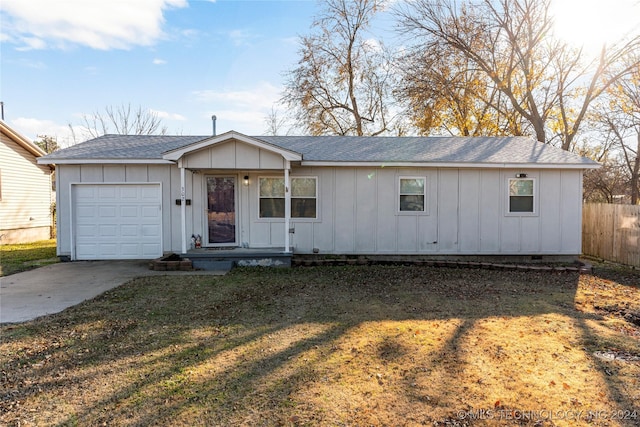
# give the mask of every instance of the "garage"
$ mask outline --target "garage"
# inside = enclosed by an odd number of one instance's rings
[[[74,249],[73,260],[142,259],[153,259],[162,255],[162,209],[161,184],[72,184],[72,209],[73,221],[72,238]]]

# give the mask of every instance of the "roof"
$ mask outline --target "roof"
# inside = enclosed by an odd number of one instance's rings
[[[10,127],[4,121],[0,120],[0,131],[6,135],[12,140],[36,157],[44,156],[47,153],[39,147],[29,139]]]
[[[40,163],[173,163],[176,159],[175,153],[184,154],[190,152],[190,147],[195,150],[237,138],[246,143],[254,143],[262,148],[273,147],[273,152],[299,153],[302,165],[343,165],[456,166],[477,167],[483,166],[506,167],[557,167],[592,168],[600,166],[595,161],[525,137],[367,137],[345,136],[267,136],[247,137],[235,131],[216,136],[106,135],[53,153],[40,159]]]

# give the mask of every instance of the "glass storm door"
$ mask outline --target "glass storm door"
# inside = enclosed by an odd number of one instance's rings
[[[210,176],[206,177],[207,199],[207,214],[208,236],[207,242],[209,246],[232,245],[236,245],[236,197],[235,193],[236,181],[236,177],[218,177]]]

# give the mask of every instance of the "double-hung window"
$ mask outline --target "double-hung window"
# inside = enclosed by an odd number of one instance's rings
[[[291,218],[317,218],[317,177],[291,177]],[[285,206],[285,195],[284,178],[274,177],[261,177],[259,180],[259,218],[284,218]]]
[[[509,213],[535,213],[535,180],[530,178],[509,178],[509,199],[508,203]]]
[[[426,177],[399,177],[399,205],[398,210],[401,212],[426,212],[426,199],[425,195],[426,181]]]

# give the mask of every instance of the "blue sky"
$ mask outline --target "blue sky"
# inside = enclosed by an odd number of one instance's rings
[[[282,94],[285,71],[294,67],[298,59],[298,36],[309,34],[311,23],[320,10],[317,1],[311,0],[0,0],[0,100],[4,102],[5,120],[18,131],[32,139],[44,134],[57,137],[62,147],[69,144],[68,124],[81,125],[83,116],[110,106],[129,104],[152,110],[162,118],[170,133],[207,135],[211,132],[211,115],[216,114],[218,132],[234,130],[251,135],[263,134],[266,129],[265,119]],[[555,0],[558,13],[558,32],[575,42],[598,46],[598,39],[619,35],[621,30],[640,26],[640,2],[636,0]],[[379,22],[374,32],[389,44],[392,34],[390,26]]]
[[[2,0],[2,19],[0,96],[5,108],[5,120],[20,132],[33,139],[40,134],[57,135],[63,144],[68,132],[67,123],[81,124],[82,116],[111,105],[129,104],[155,110],[172,133],[207,134],[211,132],[211,115],[216,113],[218,131],[235,130],[249,134],[263,134],[266,128],[264,119],[281,95],[284,72],[297,62],[298,36],[309,32],[310,24],[318,11],[316,1],[254,1],[112,0],[108,2],[100,0],[26,0],[38,4],[40,10],[26,10],[21,5],[25,0]],[[62,4],[76,15],[73,19],[51,9]],[[132,19],[122,16],[130,2],[138,5],[127,12],[141,19]],[[92,8],[82,7],[83,3],[93,3]]]

